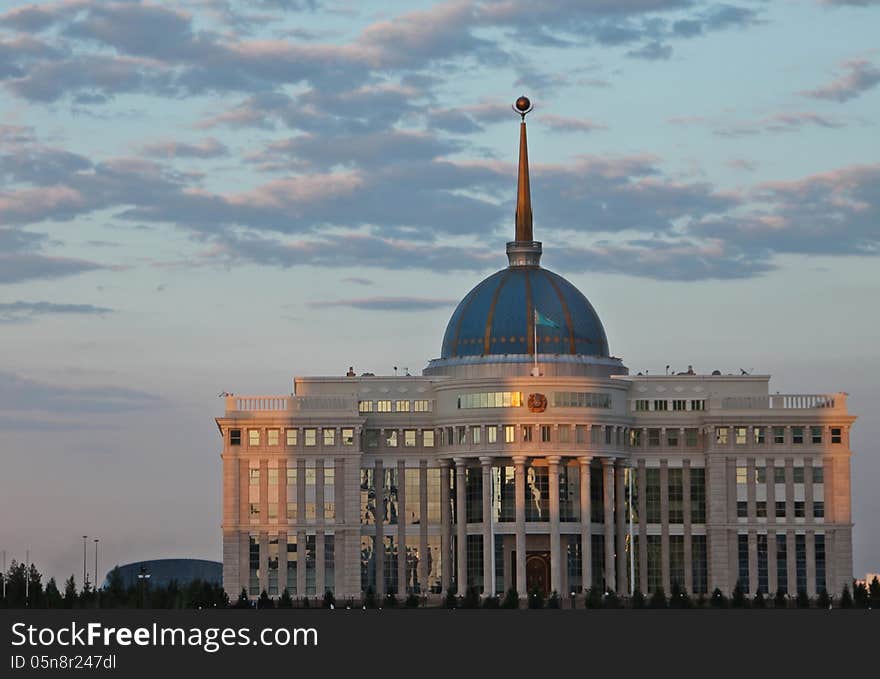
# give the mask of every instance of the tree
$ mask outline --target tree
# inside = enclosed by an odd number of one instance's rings
[[[466,594],[462,602],[462,608],[478,608],[480,601],[480,594],[475,586],[471,586],[466,590]]]
[[[64,609],[71,609],[75,607],[78,596],[74,577],[72,574],[65,582],[64,588],[63,605]]]
[[[54,609],[64,608],[64,601],[53,576],[47,583],[45,591],[45,603],[47,608]]]
[[[754,598],[752,604],[754,608],[762,609],[766,608],[766,600],[764,596],[763,591],[759,589]]]
[[[854,587],[854,600],[857,607],[862,608],[867,608],[869,605],[868,590],[863,582],[859,582]]]
[[[249,608],[251,607],[251,604],[247,590],[243,587],[238,597],[235,607],[240,609]]]
[[[727,608],[728,604],[728,600],[724,595],[719,588],[715,588],[711,595],[710,604],[713,608]]]
[[[691,608],[692,604],[686,590],[676,581],[674,581],[671,586],[670,600],[669,603],[670,608],[679,609],[686,609]]]
[[[482,607],[485,609],[498,609],[500,605],[500,601],[498,597],[493,595],[485,598],[482,603]]]
[[[808,596],[805,590],[799,590],[796,597],[796,608],[810,608],[810,601]]]
[[[411,591],[406,598],[405,603],[405,608],[418,608],[420,601],[418,595]]]
[[[105,591],[105,597],[106,607],[115,608],[123,606],[127,597],[124,582],[118,566],[115,566],[110,572],[108,576],[108,585]]]
[[[323,599],[323,608],[335,608],[336,602],[335,596],[330,590],[326,590]]]
[[[27,601],[28,607],[34,609],[45,607],[45,603],[42,582],[42,576],[33,563],[29,565],[26,572],[28,582]]]
[[[519,600],[518,593],[515,588],[511,588],[506,591],[505,597],[501,605],[501,608],[508,609],[519,609]]]
[[[617,593],[613,591],[608,591],[603,600],[603,608],[610,609],[616,609],[620,607],[620,599],[617,594]]]
[[[368,587],[365,593],[364,602],[364,607],[368,609],[373,609],[377,608],[377,604],[375,591],[372,587]]]
[[[850,592],[848,585],[845,584],[842,591],[840,603],[840,607],[846,609],[852,608],[854,603],[853,598]]]
[[[278,608],[289,609],[293,607],[293,601],[289,589],[285,587],[282,593],[278,603]]]
[[[831,607],[831,599],[826,589],[823,587],[818,594],[817,599],[817,607],[823,609],[827,609]]]
[[[399,602],[394,592],[390,592],[386,594],[384,602],[384,606],[388,608],[395,608],[398,606]]]
[[[880,581],[876,575],[872,580],[868,588],[868,591],[871,608],[880,608]]]
[[[631,604],[633,609],[641,609],[645,608],[646,602],[644,594],[637,588],[634,592],[631,600]]]
[[[9,607],[14,608],[24,608],[26,601],[26,566],[13,560],[12,561],[6,575],[6,596]]]
[[[778,588],[774,597],[774,608],[781,609],[787,608],[788,604],[788,598],[786,593],[781,587]]]
[[[560,601],[558,593],[554,590],[551,594],[549,598],[547,603],[547,607],[551,609],[560,609]]]
[[[542,592],[536,588],[533,589],[529,596],[528,603],[528,609],[542,609],[544,606],[544,597]]]
[[[600,587],[594,586],[587,591],[585,598],[585,608],[598,609],[602,607],[603,592]]]
[[[740,580],[737,581],[733,591],[731,601],[731,606],[734,608],[748,608],[748,600],[744,589]]]
[[[447,591],[444,601],[444,607],[448,609],[454,609],[458,607],[458,600],[454,591],[451,586]]]
[[[659,609],[663,609],[667,607],[667,602],[666,598],[665,593],[662,587],[658,587],[652,594],[650,600],[650,608]]]

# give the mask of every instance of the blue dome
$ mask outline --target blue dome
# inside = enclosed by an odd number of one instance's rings
[[[534,310],[560,327],[538,324],[538,354],[559,354],[609,357],[609,351],[605,331],[599,318],[589,301],[579,290],[561,276],[537,266],[521,267],[512,266],[499,271],[485,279],[470,291],[459,304],[448,323],[443,341],[441,358],[511,354],[534,354]]]

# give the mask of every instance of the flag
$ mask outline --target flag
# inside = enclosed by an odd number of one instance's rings
[[[536,308],[534,311],[534,319],[535,325],[540,325],[547,326],[553,328],[559,329],[560,327],[556,322],[540,313]]]

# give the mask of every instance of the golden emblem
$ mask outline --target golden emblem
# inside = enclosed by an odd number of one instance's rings
[[[541,413],[545,411],[547,406],[547,399],[545,395],[540,393],[534,393],[529,395],[528,400],[528,407],[531,413]]]

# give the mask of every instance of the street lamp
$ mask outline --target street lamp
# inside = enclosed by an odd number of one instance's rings
[[[148,581],[151,576],[147,571],[146,566],[141,566],[139,570],[138,576],[139,583],[141,588],[142,596],[142,608],[146,608],[146,588]]]
[[[94,564],[95,568],[94,572],[95,576],[95,590],[97,591],[98,587],[97,583],[98,575],[98,547],[99,539],[95,537],[94,541],[95,549],[95,557]]]
[[[86,535],[82,535],[83,541],[83,587],[84,589],[87,577],[86,566],[86,543],[88,536]]]

